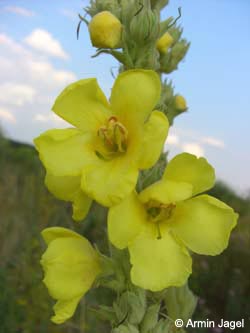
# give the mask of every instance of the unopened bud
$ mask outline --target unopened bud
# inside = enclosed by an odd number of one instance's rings
[[[176,95],[175,98],[174,102],[175,108],[179,110],[184,111],[187,109],[187,104],[185,98],[181,95]]]
[[[185,56],[187,52],[190,45],[185,39],[183,39],[174,44],[170,51],[162,57],[161,58],[161,71],[165,73],[170,73],[175,70],[177,69],[178,65],[180,62]]]
[[[173,39],[171,35],[167,32],[163,34],[163,36],[158,39],[156,46],[159,52],[163,54],[166,54],[169,48],[172,44],[174,40]]]
[[[185,41],[187,40],[183,39],[182,39],[173,46],[172,51],[172,57],[177,59],[179,63],[184,57],[188,49],[190,44]]]
[[[121,39],[122,27],[121,23],[113,14],[108,11],[104,11],[99,13],[94,16],[89,24],[89,28],[90,36],[92,43],[92,45],[98,48],[115,48],[119,47]]]
[[[159,19],[156,13],[154,12],[150,9],[144,8],[137,14],[139,15],[134,16],[130,24],[130,33],[132,38],[136,41],[137,45],[144,45],[149,42],[154,41],[157,37],[159,33]]]

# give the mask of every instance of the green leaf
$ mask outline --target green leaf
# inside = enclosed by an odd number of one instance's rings
[[[127,319],[130,324],[138,324],[141,322],[146,310],[146,300],[145,291],[141,289],[139,289],[134,292],[130,291],[128,291],[124,292],[118,300],[113,305],[118,321],[122,321],[125,317]]]
[[[197,298],[189,288],[187,283],[186,285],[185,285],[181,287],[174,287],[168,288],[166,294],[165,298],[165,302],[168,314],[173,320],[177,319],[181,319],[186,323],[192,316],[196,307],[197,303]]]
[[[131,324],[139,324],[142,320],[145,313],[146,307],[146,300],[145,291],[141,289],[136,292],[138,293],[128,292],[127,293],[129,309],[129,315],[128,319]]]
[[[112,333],[139,333],[139,330],[134,326],[129,324],[127,325],[121,325],[113,330]]]
[[[102,305],[101,304],[98,308],[98,310],[95,310],[95,312],[97,316],[100,320],[108,321],[112,322],[111,323],[116,321],[116,315],[113,308],[108,306]]]
[[[155,304],[150,306],[149,306],[146,312],[142,322],[141,325],[141,333],[147,333],[157,325],[158,319],[158,314],[160,309],[160,305],[159,304]]]
[[[173,322],[171,320],[165,319],[161,319],[157,324],[155,327],[150,333],[170,333],[172,332]]]

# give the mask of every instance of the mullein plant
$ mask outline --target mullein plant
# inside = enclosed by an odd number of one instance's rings
[[[113,289],[118,296],[112,305],[101,304],[96,311],[111,324],[111,333],[159,333],[176,332],[174,320],[180,318],[185,323],[192,315],[196,306],[197,298],[190,290],[187,282],[192,270],[192,252],[202,255],[218,255],[227,247],[231,231],[235,227],[238,216],[228,205],[206,194],[201,194],[213,186],[215,181],[215,170],[206,160],[187,153],[180,154],[167,163],[163,148],[169,129],[177,115],[187,111],[187,104],[184,97],[175,93],[171,82],[162,77],[175,70],[189,48],[189,43],[181,37],[182,31],[173,17],[160,21],[160,12],[168,4],[167,0],[93,0],[85,10],[88,18],[79,16],[87,24],[92,45],[97,48],[95,55],[108,54],[116,58],[120,64],[119,74],[114,83],[110,98],[106,98],[95,78],[82,79],[66,87],[56,99],[51,110],[69,123],[69,128],[48,130],[34,140],[41,160],[46,170],[45,185],[58,198],[72,203],[73,219],[83,223],[93,202],[107,208],[107,235],[111,250],[109,255],[101,253],[85,237],[65,228],[57,227],[47,228],[41,232],[48,247],[40,260],[44,270],[44,282],[51,296],[56,302],[52,321],[59,325],[72,317],[79,302],[90,288],[104,287]]]

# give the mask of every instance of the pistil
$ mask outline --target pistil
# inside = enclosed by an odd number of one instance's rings
[[[102,158],[107,159],[113,158],[115,154],[122,153],[126,152],[127,147],[128,133],[128,132],[124,125],[118,121],[118,119],[114,116],[113,116],[108,119],[107,125],[100,127],[97,133],[99,138],[100,138],[104,149],[103,150],[102,152],[98,151],[96,152],[98,156],[102,156]]]
[[[146,209],[148,214],[148,219],[150,222],[155,224],[157,229],[157,235],[158,233],[157,239],[161,239],[162,237],[161,235],[160,224],[165,222],[171,217],[173,210],[176,206],[174,203],[167,204],[163,204],[153,200],[149,201],[146,205]]]

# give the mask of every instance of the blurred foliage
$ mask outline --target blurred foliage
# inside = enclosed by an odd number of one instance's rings
[[[113,295],[107,290],[91,290],[83,300],[73,320],[61,326],[57,326],[51,323],[49,319],[52,314],[53,303],[41,281],[43,276],[39,262],[44,246],[39,233],[43,228],[54,225],[68,227],[86,235],[93,242],[97,240],[99,250],[107,251],[105,222],[107,210],[95,204],[84,222],[76,223],[72,222],[70,205],[54,198],[46,189],[44,185],[44,172],[34,148],[29,145],[7,140],[0,136],[0,305],[0,333],[41,333],[110,332],[109,327],[102,322],[97,320],[95,310],[100,304],[107,304],[107,299],[112,303]],[[224,253],[216,257],[194,256],[193,274],[190,280],[191,289],[199,296],[199,303],[195,316],[196,320],[208,319],[219,321],[222,317],[226,320],[239,320],[245,317],[245,328],[240,332],[249,332],[250,290],[250,199],[241,197],[222,183],[218,183],[210,193],[229,204],[240,213],[240,221],[231,238],[230,245]],[[152,168],[145,176],[145,183],[138,183],[138,188],[142,188],[148,184],[147,176],[154,174],[156,180],[159,176]],[[201,333],[212,332],[211,329],[199,329]],[[163,155],[159,161],[165,167]]]
[[[59,333],[63,332],[68,333],[79,332],[79,326],[84,327],[85,323],[81,317],[85,312],[83,303],[74,323],[70,322],[60,327],[51,323],[49,319],[52,314],[53,302],[49,296],[46,289],[42,283],[43,274],[39,263],[41,255],[44,249],[44,245],[40,236],[40,231],[49,226],[61,226],[73,228],[78,232],[87,234],[90,240],[99,239],[98,246],[104,251],[106,246],[104,234],[105,226],[104,221],[106,213],[103,208],[95,206],[83,224],[77,224],[72,221],[70,205],[54,198],[47,190],[44,185],[44,171],[33,146],[4,139],[0,133],[0,333]],[[96,295],[90,303],[97,304]],[[99,224],[98,229],[95,224]]]
[[[220,255],[215,257],[209,256],[194,256],[193,273],[190,280],[191,289],[199,296],[199,304],[194,317],[197,320],[202,320],[209,319],[219,323],[221,319],[232,321],[245,319],[245,328],[237,328],[241,332],[250,332],[250,235],[250,197],[249,195],[244,198],[238,195],[230,188],[222,182],[218,182],[216,185],[209,193],[233,207],[239,213],[240,217],[238,223],[231,236],[228,248]],[[203,333],[212,332],[232,332],[225,329],[223,331],[199,328],[199,332]]]

